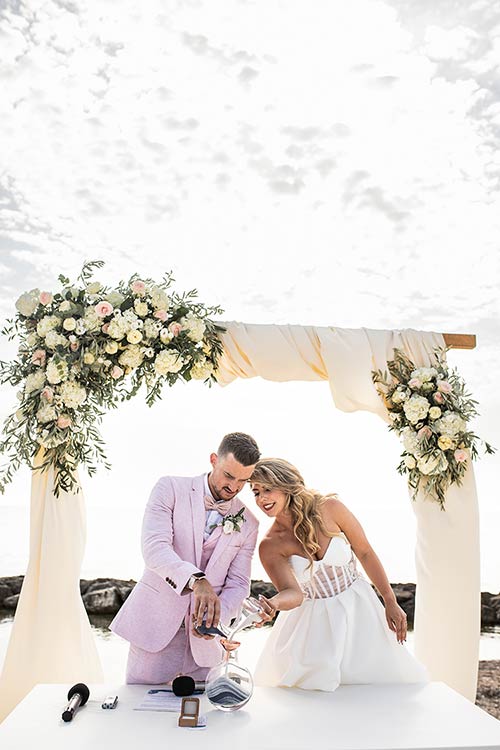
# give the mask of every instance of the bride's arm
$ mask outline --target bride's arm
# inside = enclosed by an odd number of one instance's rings
[[[279,551],[279,547],[273,539],[265,538],[261,543],[259,547],[259,553],[260,559],[265,570],[278,592],[274,597],[265,600],[270,603],[274,610],[291,610],[301,605],[304,599],[304,595],[292,570],[289,562],[288,557],[284,557]]]
[[[406,615],[398,603],[382,564],[369,542],[360,523],[351,511],[338,499],[328,499],[324,505],[323,518],[327,528],[336,524],[345,534],[355,554],[372,582],[379,592],[384,601],[387,622],[390,629],[396,633],[398,642],[401,642],[406,639]]]

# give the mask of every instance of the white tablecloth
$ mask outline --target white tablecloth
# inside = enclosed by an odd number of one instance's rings
[[[197,749],[274,750],[305,750],[314,747],[324,750],[341,748],[345,750],[394,750],[445,748],[500,748],[500,722],[468,701],[443,683],[434,682],[424,685],[343,685],[333,693],[290,689],[258,688],[245,708],[228,715],[212,708],[204,695],[201,700],[202,711],[207,717],[207,729],[184,729],[177,726],[178,714],[134,711],[147,691],[148,686],[91,685],[89,702],[80,709],[71,723],[62,723],[61,712],[65,705],[69,685],[37,685],[0,726],[0,748],[7,750],[41,748],[78,750],[158,748],[174,748],[181,742],[183,750]],[[119,694],[119,704],[115,710],[102,710],[100,701],[112,692]]]

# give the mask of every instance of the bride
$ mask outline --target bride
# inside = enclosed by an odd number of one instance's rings
[[[259,547],[261,562],[278,592],[270,599],[260,598],[269,621],[278,610],[282,611],[270,633],[258,662],[255,674],[256,685],[285,686],[334,691],[339,684],[425,682],[429,679],[426,669],[410,653],[404,644],[407,631],[406,615],[398,604],[380,560],[370,545],[358,520],[335,495],[323,496],[305,487],[303,478],[295,467],[285,460],[272,458],[259,460],[250,481],[258,507],[274,522]],[[382,605],[368,581],[357,569],[357,558],[384,601]]]

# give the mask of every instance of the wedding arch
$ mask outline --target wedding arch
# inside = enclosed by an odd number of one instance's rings
[[[76,283],[60,275],[61,291],[53,293],[33,289],[16,302],[17,314],[2,332],[20,341],[17,361],[1,364],[1,382],[20,386],[18,410],[6,420],[2,450],[11,458],[0,479],[2,490],[22,461],[32,466],[29,560],[0,681],[0,722],[38,682],[103,681],[102,669],[78,586],[85,541],[85,505],[78,479],[78,466],[84,464],[92,475],[97,460],[106,463],[104,447],[96,426],[106,409],[136,394],[144,383],[149,406],[160,396],[162,386],[195,379],[226,386],[237,378],[261,377],[275,382],[328,380],[335,406],[345,412],[364,410],[378,415],[404,438],[405,450],[399,470],[408,474],[417,526],[416,550],[417,586],[415,617],[415,652],[435,680],[442,680],[474,702],[476,693],[480,621],[479,534],[477,495],[471,458],[477,454],[476,438],[465,425],[474,410],[457,375],[447,377],[445,351],[449,348],[475,348],[475,336],[411,330],[384,330],[288,325],[256,325],[212,320],[223,311],[198,303],[196,289],[180,296],[173,291],[170,274],[159,282],[134,276],[111,290],[91,278],[102,262],[86,263]]]

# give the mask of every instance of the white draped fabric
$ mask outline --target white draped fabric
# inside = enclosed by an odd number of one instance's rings
[[[0,683],[0,722],[36,683],[99,682],[103,676],[89,622],[79,593],[79,579],[85,541],[85,513],[82,493],[53,495],[53,469],[42,473],[33,471],[31,505],[30,556]],[[448,491],[446,512],[440,511],[439,506],[419,496],[413,507],[417,517],[417,586],[415,638],[417,656],[429,669],[433,679],[442,680],[471,700],[475,699],[478,660],[479,624],[479,553],[477,500],[472,469],[469,469],[464,486]],[[388,421],[387,412],[371,381],[371,369],[385,369],[395,347],[401,348],[420,366],[429,365],[433,346],[443,346],[443,335],[410,330],[394,331],[226,323],[227,333],[223,335],[224,350],[218,375],[219,384],[225,385],[238,377],[246,378],[258,376],[275,381],[308,380],[328,380],[336,407],[344,411],[367,410]]]
[[[416,559],[417,587],[415,618],[415,654],[427,667],[433,680],[443,681],[470,700],[475,702],[479,649],[480,615],[479,536],[478,506],[473,471],[470,465],[463,486],[448,489],[445,512],[437,503],[425,498],[421,490],[412,505],[417,521]],[[281,325],[251,325],[230,322],[224,324],[228,331],[223,335],[224,351],[217,378],[221,385],[227,385],[237,377],[248,378],[257,376],[274,381],[303,380],[328,380],[335,405],[345,412],[363,410],[375,413],[388,422],[387,411],[371,380],[371,370],[384,370],[396,347],[402,350],[419,366],[430,366],[434,348],[445,346],[442,334],[408,329],[391,331],[367,329],[346,329]]]
[[[56,499],[53,489],[53,468],[43,472],[33,470],[32,477],[30,524],[30,556],[0,681],[0,722],[37,683],[99,682],[104,679],[89,621],[80,595],[80,570],[84,552],[86,531],[84,498],[81,492],[76,494],[62,493]],[[40,465],[42,455],[41,451],[35,462],[35,466]]]

